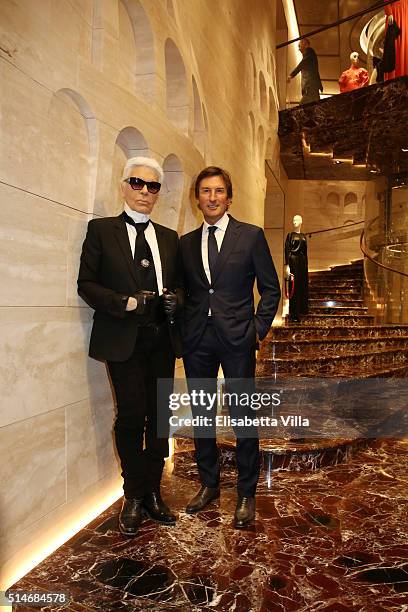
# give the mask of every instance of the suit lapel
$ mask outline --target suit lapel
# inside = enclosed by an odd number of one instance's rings
[[[199,276],[207,286],[209,286],[209,282],[205,272],[203,264],[201,244],[202,242],[202,231],[203,225],[202,225],[194,231],[192,237],[192,262],[198,262],[197,272]]]
[[[124,218],[120,215],[114,219],[115,236],[118,241],[128,267],[131,274],[137,284],[138,282],[136,274],[136,268],[132,254],[126,224]]]
[[[151,222],[155,230],[158,247],[160,256],[162,273],[162,281],[163,287],[168,288],[167,279],[167,243],[166,239],[165,234],[155,223]]]
[[[212,280],[213,284],[216,281],[223,267],[228,260],[229,256],[231,252],[235,246],[239,238],[241,231],[241,224],[234,219],[234,218],[230,216],[229,221],[219,254],[217,258],[215,266],[214,277]]]

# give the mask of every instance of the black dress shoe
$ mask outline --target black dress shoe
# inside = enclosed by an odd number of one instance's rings
[[[145,495],[143,502],[143,508],[148,517],[154,521],[164,524],[169,525],[174,525],[176,522],[176,517],[162,499],[160,493],[161,492],[152,492]]]
[[[218,487],[213,488],[204,486],[203,485],[197,494],[189,503],[186,508],[186,513],[192,514],[202,510],[212,501],[220,497],[220,488]]]
[[[254,521],[255,515],[255,497],[239,497],[238,499],[236,508],[234,516],[234,526],[237,528],[243,528],[249,524]]]
[[[132,498],[127,499],[125,498],[122,505],[122,508],[119,515],[119,528],[122,534],[129,536],[135,536],[142,521],[143,515],[142,499]]]

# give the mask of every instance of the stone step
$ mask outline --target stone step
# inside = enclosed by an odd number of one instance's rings
[[[329,279],[325,280],[321,279],[309,279],[309,287],[316,290],[321,290],[325,291],[334,289],[335,290],[347,289],[355,292],[357,291],[361,291],[363,285],[362,281],[354,279],[349,281],[345,281],[336,279]]]
[[[361,300],[362,296],[361,290],[356,291],[344,289],[336,289],[326,288],[326,290],[318,289],[309,286],[309,299],[330,300],[344,300],[342,299]]]
[[[336,296],[336,299],[332,299],[328,298],[327,299],[309,298],[308,302],[309,308],[322,307],[364,307],[364,300],[360,299],[350,299],[347,297],[340,300],[340,296]]]
[[[336,437],[332,439],[291,439],[273,438],[263,439],[259,441],[261,460],[261,479],[263,471],[270,475],[270,472],[283,470],[287,471],[302,472],[314,471],[326,466],[335,465],[348,461],[354,453],[367,447],[371,442],[360,438],[342,438]],[[175,452],[173,456],[174,468],[176,473],[182,474],[191,469],[191,463],[195,455],[194,444],[192,438],[181,438],[175,438]],[[235,445],[233,441],[217,437],[217,443],[220,453],[221,466],[225,468],[231,467],[236,469],[235,452]],[[232,483],[222,483],[235,486],[236,479],[235,475]],[[221,479],[224,473],[221,469]]]
[[[389,337],[408,336],[408,325],[400,325],[396,324],[390,325],[368,325],[348,328],[343,325],[333,325],[329,326],[310,326],[304,325],[276,326],[272,327],[262,345],[266,344],[275,340],[289,340],[293,342],[310,339],[317,340],[328,338],[377,338],[386,336]]]
[[[350,264],[345,264],[331,267],[330,270],[336,271],[349,270],[359,270],[363,271],[364,269],[364,264],[363,260],[359,260]]]
[[[275,381],[278,380],[292,379],[297,376],[300,379],[306,378],[309,379],[315,376],[322,379],[330,378],[330,379],[347,377],[348,378],[355,378],[361,380],[375,378],[387,379],[390,378],[397,378],[399,379],[408,378],[408,363],[393,365],[384,365],[374,366],[369,370],[358,370],[356,367],[354,371],[345,371],[337,376],[331,373],[323,373],[319,372],[315,374],[309,373],[303,373],[276,371],[272,363],[269,363],[267,368],[264,363],[262,366],[257,364],[257,376],[264,378],[262,379],[270,378]]]
[[[389,348],[376,351],[370,351],[363,354],[347,353],[329,356],[307,356],[273,357],[258,358],[257,365],[257,377],[266,377],[273,374],[287,373],[292,375],[315,376],[353,377],[364,371],[370,372],[376,368],[386,368],[390,366],[408,366],[408,348]]]
[[[334,271],[328,270],[330,271],[321,271],[309,272],[309,279],[326,278],[332,278],[340,280],[351,280],[355,279],[359,280],[363,280],[364,276],[362,271]]]
[[[316,356],[336,356],[336,355],[367,352],[372,351],[379,351],[390,348],[404,348],[408,347],[408,333],[407,335],[394,337],[382,336],[374,338],[367,338],[363,337],[359,338],[351,337],[314,338],[292,341],[289,339],[272,339],[268,341],[264,341],[258,354],[258,359],[279,357]]]
[[[310,326],[314,325],[319,326],[328,326],[336,325],[365,326],[374,324],[374,316],[365,314],[352,315],[348,314],[338,315],[340,314],[310,314],[310,315],[301,315],[301,325]],[[291,327],[299,324],[287,322],[287,325]],[[288,317],[285,318],[288,322]]]
[[[309,313],[319,315],[359,315],[357,316],[363,315],[367,313],[368,309],[367,307],[357,306],[313,306],[309,308]]]

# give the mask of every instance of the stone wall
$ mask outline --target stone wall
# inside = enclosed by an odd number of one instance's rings
[[[0,162],[2,283],[0,287],[2,372],[1,377],[1,473],[3,486],[0,505],[3,584],[13,579],[37,549],[96,504],[121,490],[117,462],[112,447],[112,397],[103,365],[87,358],[87,347],[93,312],[76,295],[76,279],[80,250],[89,218],[115,214],[121,210],[118,183],[124,158],[142,153],[152,154],[165,166],[166,180],[154,217],[182,233],[199,225],[198,211],[190,196],[191,179],[206,163],[220,164],[232,172],[235,194],[231,213],[243,220],[263,225],[266,187],[265,157],[278,176],[277,97],[275,72],[275,0],[83,0],[4,0],[0,3],[1,137]],[[282,244],[271,234],[271,251],[281,259]]]

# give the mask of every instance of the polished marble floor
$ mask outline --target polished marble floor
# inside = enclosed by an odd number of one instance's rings
[[[184,450],[168,465],[163,486],[164,496],[180,514],[176,527],[156,526],[150,519],[143,524],[136,539],[127,539],[117,531],[118,501],[19,582],[17,586],[28,590],[63,591],[69,593],[71,600],[66,610],[116,611],[149,610],[164,612],[210,610],[238,612],[261,611],[360,611],[408,611],[408,441],[382,440],[358,450],[344,462],[312,471],[263,471],[257,499],[257,518],[254,526],[242,531],[233,530],[232,519],[236,497],[234,489],[234,468],[228,464],[224,467],[222,497],[206,511],[196,516],[185,515],[183,508],[197,487],[193,463]],[[31,609],[18,607],[19,612]]]

